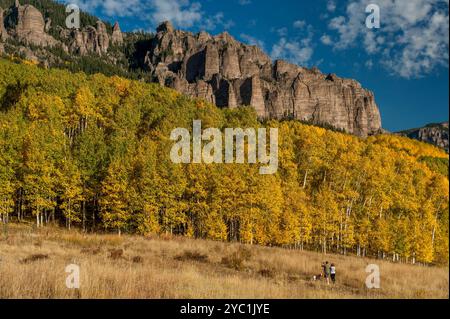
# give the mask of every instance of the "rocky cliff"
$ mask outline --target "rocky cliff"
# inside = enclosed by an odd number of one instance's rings
[[[256,112],[261,119],[276,118],[296,119],[316,124],[327,125],[360,136],[366,136],[379,133],[381,129],[381,117],[372,92],[362,88],[360,84],[354,80],[340,78],[334,74],[323,74],[316,68],[309,69],[280,60],[273,62],[259,47],[246,45],[237,41],[227,33],[214,36],[204,32],[198,34],[177,30],[168,22],[162,23],[153,38],[145,40],[137,40],[131,35],[126,39],[128,48],[132,47],[139,52],[133,51],[129,56],[124,44],[125,38],[117,22],[110,32],[103,22],[98,21],[95,26],[86,26],[81,29],[67,29],[60,25],[53,27],[50,18],[44,19],[42,13],[29,4],[22,5],[16,0],[15,4],[0,16],[4,21],[0,25],[0,40],[4,41],[9,37],[24,43],[39,46],[42,54],[42,48],[59,46],[72,56],[98,55],[107,68],[119,61],[127,61],[128,65],[121,65],[115,68],[127,74],[132,67],[138,66],[137,74],[144,74],[144,78],[175,89],[189,96],[202,98],[221,107],[234,108],[243,105],[249,105],[255,108]],[[61,66],[75,64],[77,59],[65,61],[49,52],[38,57],[29,48],[19,47],[16,52],[25,52],[31,59],[39,60],[46,66],[56,65]],[[122,47],[123,50],[109,50],[112,45]],[[53,33],[58,40],[48,34],[49,30]]]
[[[3,11],[1,8],[0,11],[2,12],[0,20],[6,20],[0,25],[1,34],[7,33],[18,40],[25,43],[43,47],[50,46],[54,46],[58,43],[54,38],[45,32],[46,24],[40,11],[33,6],[28,4],[24,5],[20,5],[19,1],[17,0],[14,5],[7,13],[6,17],[3,19]]]
[[[113,27],[112,38],[111,36],[111,41],[113,45],[122,45],[124,41],[123,39],[123,35],[121,31],[120,26],[118,22],[116,22]]]
[[[110,37],[103,22],[97,21],[96,27],[90,26],[85,27],[81,30],[75,29],[70,30],[59,27],[58,29],[60,37],[65,43],[68,43],[68,51],[73,54],[85,55],[89,53],[94,53],[100,55],[107,53],[110,45]]]
[[[362,88],[357,81],[340,78],[333,74],[325,75],[315,68],[309,69],[294,65],[284,61],[272,61],[260,48],[242,44],[226,33],[215,36],[202,32],[198,34],[176,30],[168,21],[158,27],[157,33],[145,58],[145,62],[156,81],[190,96],[203,98],[221,107],[236,107],[240,105],[250,105],[255,108],[260,118],[293,118],[319,124],[326,124],[360,136],[365,136],[378,133],[381,128],[381,118],[373,93]]]
[[[435,124],[430,124],[424,127],[400,132],[398,134],[414,139],[424,142],[429,143],[444,149],[448,151],[449,149],[449,125],[448,121],[443,123]]]
[[[0,9],[0,41],[4,41],[9,37],[5,27],[4,24],[4,11],[1,7]]]
[[[86,26],[80,30],[76,29],[69,29],[58,26],[55,27],[59,36],[57,40],[48,33],[52,27],[52,22],[50,18],[44,19],[43,14],[33,6],[29,4],[21,5],[19,0],[16,0],[14,5],[5,11],[0,7],[0,40],[4,41],[10,37],[22,43],[42,47],[52,47],[59,46],[66,52],[72,54],[85,55],[91,53],[101,55],[107,53],[111,43],[112,44],[122,45],[123,41],[123,35],[117,22],[114,26],[112,37],[108,33],[105,23],[99,20],[95,27],[91,26]]]

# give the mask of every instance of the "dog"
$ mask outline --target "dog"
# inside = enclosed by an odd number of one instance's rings
[[[314,275],[313,277],[313,281],[318,281],[322,279],[323,278],[323,274],[318,274],[320,275]]]

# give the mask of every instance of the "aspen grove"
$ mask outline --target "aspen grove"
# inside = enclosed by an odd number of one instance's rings
[[[401,262],[448,264],[449,206],[448,154],[433,146],[394,135],[378,135],[363,139],[344,133],[291,120],[259,122],[252,108],[221,109],[200,100],[193,100],[158,85],[100,75],[88,75],[59,70],[47,70],[19,61],[0,59],[0,222],[34,223],[39,228],[52,223],[89,232],[135,233],[144,235],[167,233],[197,238],[328,252],[383,258]],[[191,128],[194,120],[200,120],[204,128],[277,128],[279,133],[279,169],[274,175],[260,175],[257,166],[249,164],[175,164],[169,159],[173,143],[169,137],[174,127]]]

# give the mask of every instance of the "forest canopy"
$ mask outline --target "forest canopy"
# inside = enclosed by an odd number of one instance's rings
[[[56,223],[69,228],[77,227],[86,231],[108,231],[143,234],[168,233],[197,238],[353,254],[413,262],[448,264],[449,204],[448,155],[436,147],[395,135],[380,135],[363,139],[350,135],[292,121],[271,121],[259,123],[252,108],[220,109],[201,100],[192,100],[164,87],[121,78],[45,69],[0,59],[0,215],[2,221],[32,222],[41,227],[49,223]],[[192,120],[201,120],[203,127],[279,128],[279,169],[276,175],[260,175],[256,164],[173,164],[169,155],[173,143],[169,134],[176,127],[192,128]]]

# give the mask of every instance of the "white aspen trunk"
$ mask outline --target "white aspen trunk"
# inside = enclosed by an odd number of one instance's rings
[[[308,174],[308,170],[306,170],[305,173],[303,184],[303,189],[307,188],[306,187],[307,178]]]
[[[82,222],[83,232],[86,232],[86,215],[85,200],[83,200],[82,203],[82,220],[83,218]]]
[[[435,235],[436,231],[436,227],[438,216],[438,212],[436,212],[435,217],[435,221],[433,226],[432,235],[432,246],[434,249]]]
[[[68,211],[69,215],[68,220],[68,228],[70,231],[71,227],[71,217],[70,219],[71,213],[71,201],[69,198],[68,203]]]

